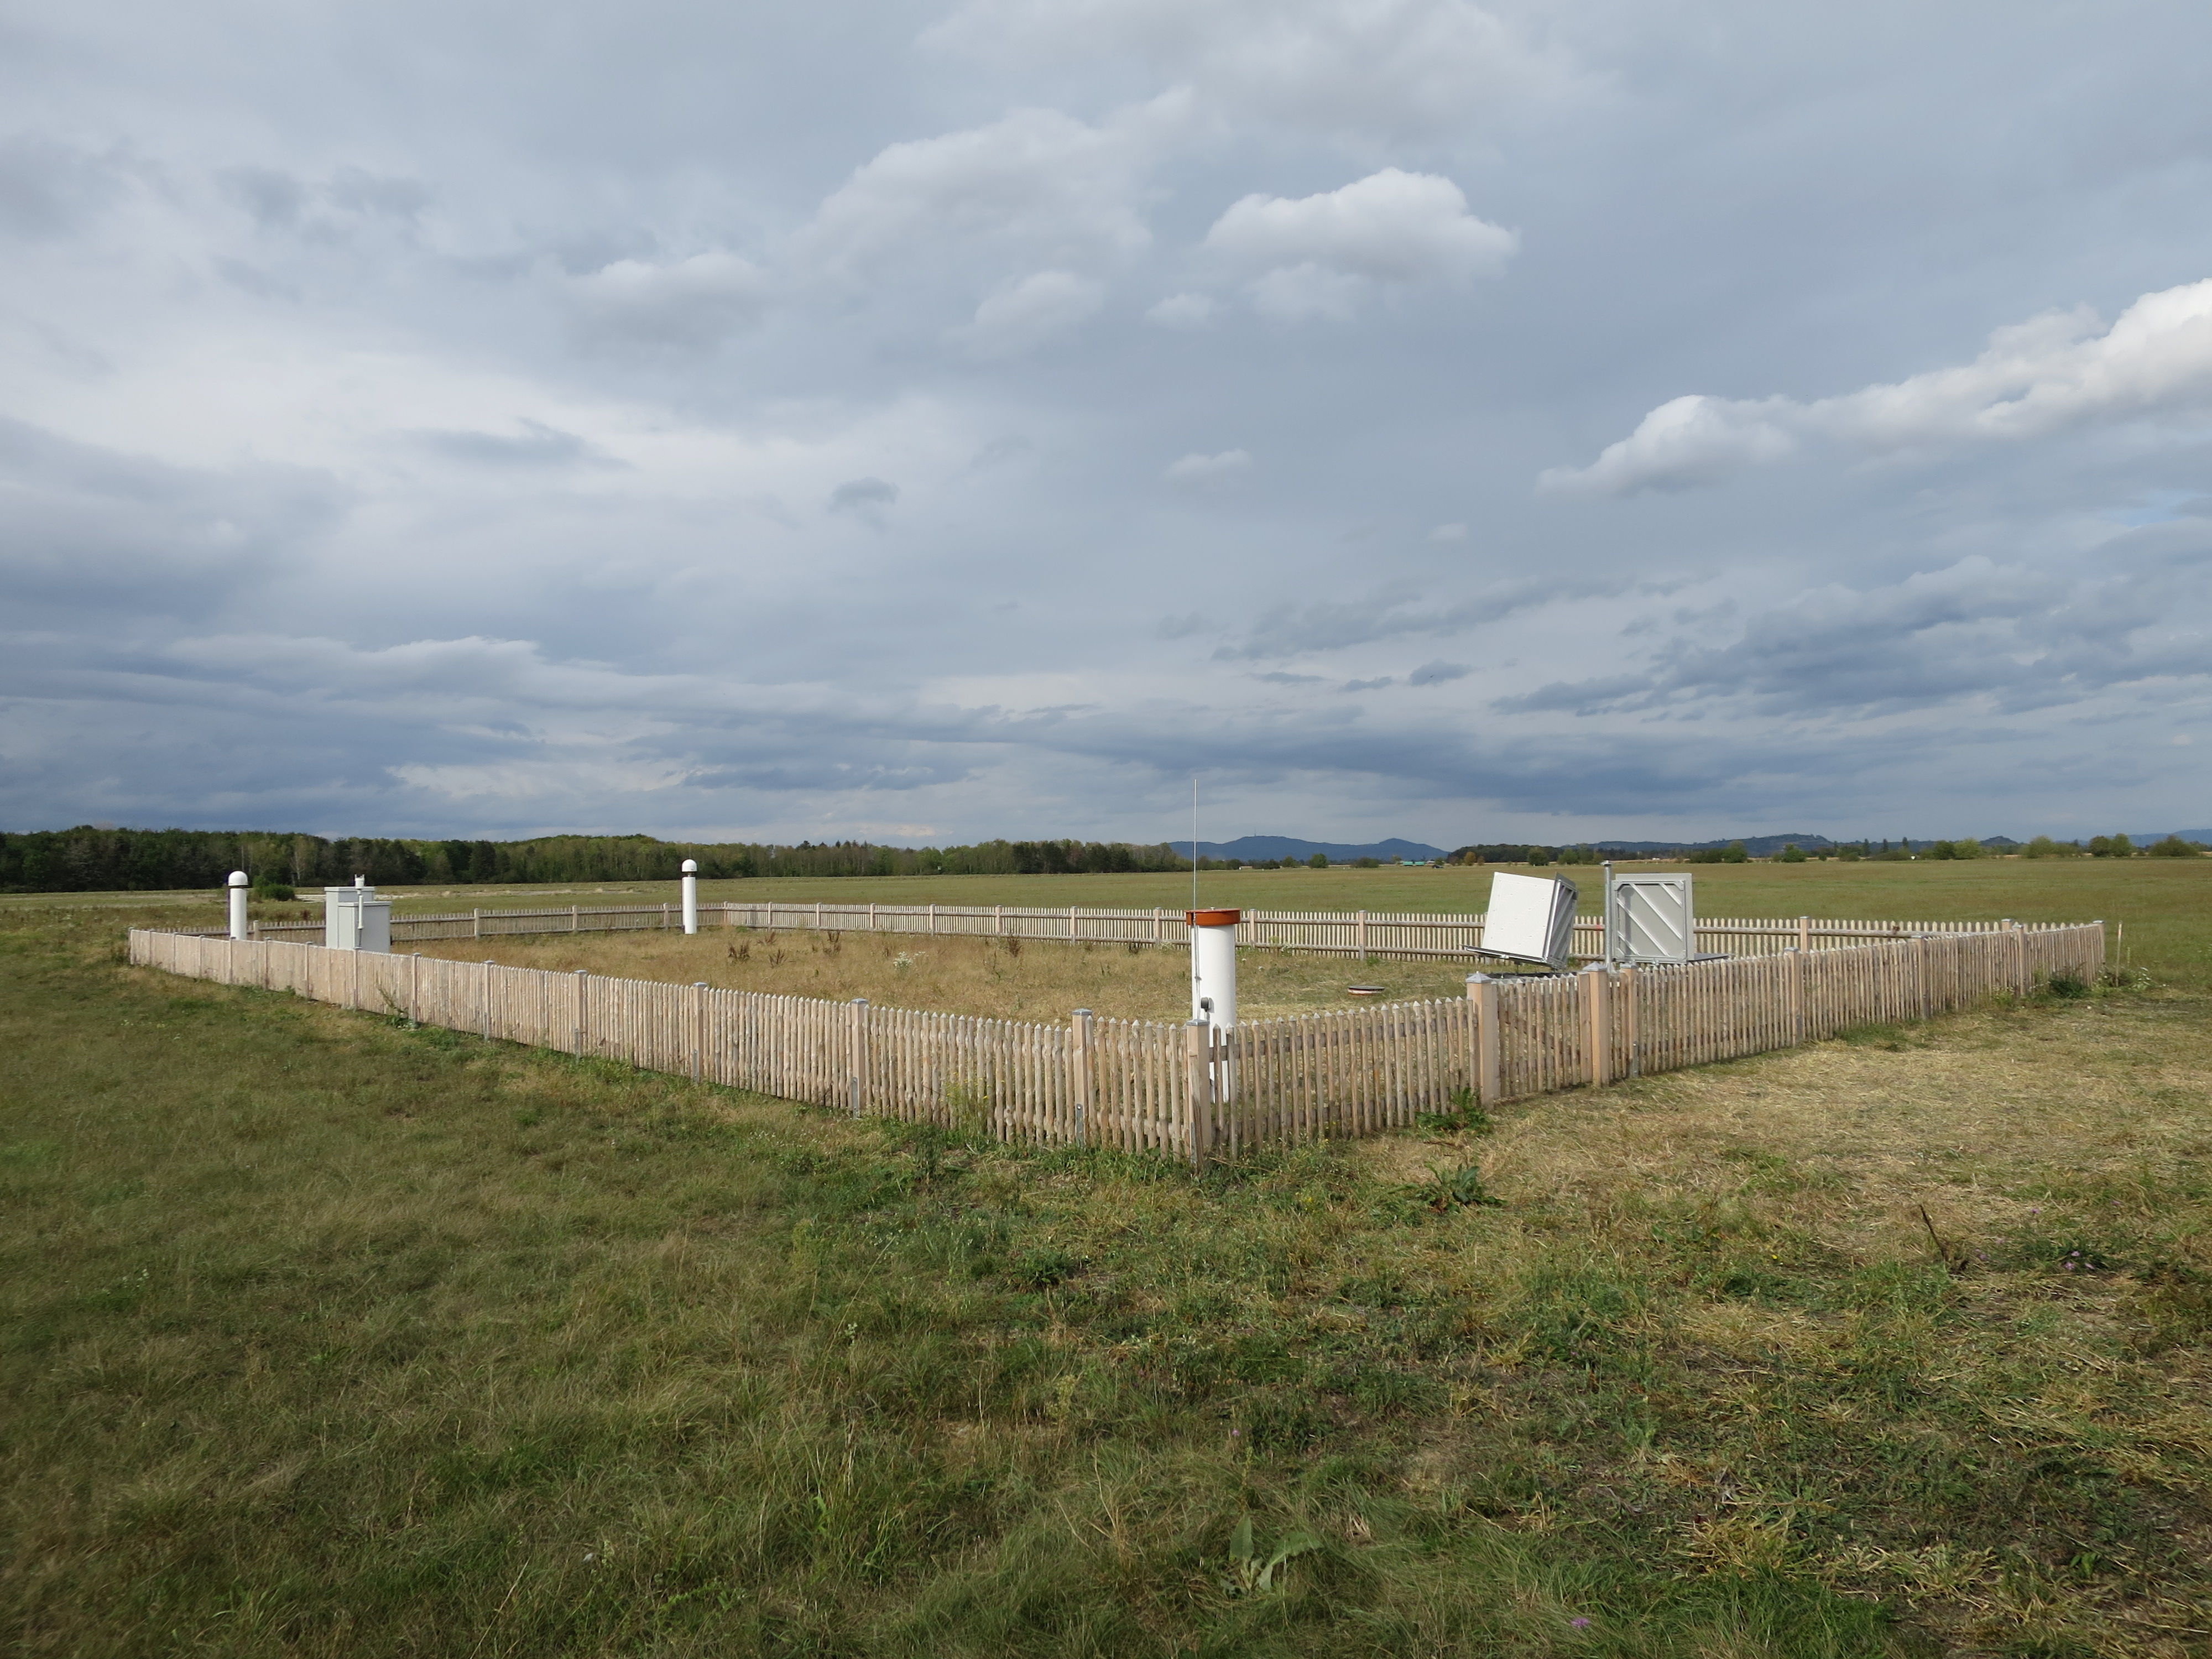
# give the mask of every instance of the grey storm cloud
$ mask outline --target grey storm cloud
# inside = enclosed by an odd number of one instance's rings
[[[72,626],[96,615],[108,619],[204,617],[219,611],[243,588],[331,529],[343,515],[347,493],[334,479],[283,466],[188,467],[79,442],[0,417],[0,491],[3,491],[9,534],[0,541],[0,592],[14,625]]]
[[[520,432],[513,434],[468,431],[429,431],[416,434],[416,441],[424,449],[455,461],[498,467],[562,468],[587,464],[611,465],[610,458],[575,434],[526,418],[520,422]]]
[[[899,496],[898,486],[878,478],[866,477],[845,482],[837,485],[830,494],[828,504],[831,512],[845,512],[888,507],[896,503]]]
[[[2175,534],[2136,535],[2125,565],[2082,561],[2071,571],[2002,566],[1979,556],[1877,590],[1818,589],[1786,607],[1745,617],[1738,636],[1723,646],[1670,645],[1648,671],[1557,683],[1492,704],[1498,713],[1641,711],[1691,707],[1712,699],[1740,699],[1766,713],[1874,714],[1938,708],[1978,697],[2004,708],[2047,706],[2117,687],[2203,673],[2203,629],[2169,627],[2174,615],[2203,617],[2212,607],[2212,534],[2192,526]],[[2142,543],[2166,541],[2181,555],[2160,557]]]
[[[2212,15],[2172,0],[2017,21],[1991,0],[1919,11],[1498,6],[1472,0],[915,0],[826,32],[793,9],[670,0],[652,23],[561,0],[519,32],[410,0],[378,15],[409,52],[364,50],[356,19],[125,3],[23,12],[0,64],[0,708],[4,830],[99,819],[433,834],[597,829],[788,838],[1171,835],[1194,770],[1209,776],[1214,830],[1464,842],[1807,827],[1838,833],[2062,833],[2201,820],[2185,757],[2211,706],[2212,236],[2192,173]]]
[[[128,185],[131,172],[117,152],[94,154],[55,138],[21,133],[0,140],[0,232],[31,240],[59,237],[76,229],[91,215],[118,199]]]

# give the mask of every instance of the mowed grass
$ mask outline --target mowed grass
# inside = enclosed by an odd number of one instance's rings
[[[2178,915],[2202,914],[2202,871],[2137,862],[2099,909],[2151,943],[2151,987],[2029,1003],[1507,1109],[1494,1122],[1257,1158],[1199,1182],[1153,1163],[911,1137],[750,1097],[119,966],[120,910],[67,902],[10,905],[0,922],[1,1630],[11,1652],[63,1654],[1553,1655],[2190,1655],[2212,1651],[2212,1136],[2207,994]]]
[[[1621,864],[1620,870],[1689,869],[1695,877],[1698,908],[1702,915],[1921,921],[1964,919],[2124,922],[2124,946],[2132,959],[2161,972],[2212,984],[2212,860],[2004,859],[1960,861],[1755,863],[1740,865]],[[1029,906],[1185,909],[1191,900],[1189,875],[773,878],[702,883],[704,901]],[[1601,872],[1590,866],[1385,867],[1202,872],[1200,891],[1206,903],[1283,910],[1478,912],[1486,908],[1492,875],[1501,868],[1577,881],[1585,911],[1595,911]],[[552,906],[674,902],[677,884],[582,884],[387,889],[398,915]],[[204,913],[197,925],[221,926],[222,895],[150,896]],[[264,906],[270,917],[319,918],[319,904]],[[130,905],[132,895],[70,896],[72,904]],[[0,910],[52,902],[44,896],[0,896]]]
[[[1108,1018],[1180,1021],[1189,1018],[1189,957],[1186,949],[986,937],[729,929],[711,916],[697,937],[659,931],[525,936],[430,942],[399,947],[459,961],[495,960],[511,966],[684,983],[704,982],[723,988],[837,1000],[866,997],[872,1004],[1033,1021],[1064,1020],[1079,1006]],[[1462,996],[1470,964],[1463,961],[1360,961],[1256,949],[1240,953],[1238,979],[1240,1017],[1249,1019],[1348,1006],[1352,985],[1376,988],[1376,1000]]]

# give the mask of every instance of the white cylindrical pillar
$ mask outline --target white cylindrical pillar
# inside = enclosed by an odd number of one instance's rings
[[[1242,913],[1236,909],[1200,909],[1186,912],[1191,943],[1192,1018],[1205,1020],[1218,1030],[1234,1026],[1237,1018],[1236,932]]]
[[[228,878],[228,937],[234,939],[246,939],[249,937],[248,898],[249,877],[242,871],[233,871]]]
[[[1236,953],[1237,927],[1242,913],[1236,909],[1194,909],[1185,913],[1191,945],[1192,1018],[1194,1027],[1200,1022],[1212,1027],[1215,1040],[1237,1022]],[[1211,1082],[1213,1104],[1218,1110],[1225,1109],[1234,1097],[1234,1062],[1218,1054]]]
[[[687,858],[681,866],[681,878],[683,929],[687,935],[696,935],[698,929],[697,863]]]

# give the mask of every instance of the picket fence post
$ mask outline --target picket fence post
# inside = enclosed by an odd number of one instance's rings
[[[1591,1087],[1603,1087],[1612,1080],[1610,1062],[1612,1024],[1609,975],[1603,963],[1591,963],[1581,973],[1586,1025],[1589,1080]]]
[[[856,998],[852,1000],[849,1019],[848,1068],[848,1089],[851,1116],[857,1118],[863,1115],[866,1080],[868,1075],[868,1037],[867,1021],[869,1005],[866,998]]]
[[[1078,1007],[1071,1016],[1069,1054],[1072,1102],[1079,1146],[1089,1146],[1092,1084],[1092,1010]]]
[[[1468,976],[1468,993],[1473,1009],[1474,1055],[1474,1080],[1478,1104],[1486,1109],[1498,1103],[1502,1073],[1498,983],[1488,975],[1477,974]]]
[[[1185,1085],[1188,1100],[1188,1131],[1190,1162],[1194,1174],[1204,1173],[1212,1151],[1212,1109],[1209,1054],[1212,1025],[1203,1019],[1185,1023]]]
[[[1641,980],[1637,964],[1631,961],[1621,967],[1618,980],[1621,1005],[1618,1013],[1623,1024],[1627,1076],[1632,1079],[1641,1076],[1640,1022]]]

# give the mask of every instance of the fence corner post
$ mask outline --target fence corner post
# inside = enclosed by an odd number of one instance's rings
[[[1491,975],[1479,973],[1468,976],[1468,994],[1473,1007],[1474,1062],[1473,1080],[1478,1105],[1486,1110],[1499,1102],[1502,1074],[1502,1049],[1498,983]]]
[[[1203,1174],[1211,1156],[1213,1123],[1210,1056],[1212,1026],[1206,1020],[1196,1019],[1185,1024],[1186,1091],[1188,1101],[1188,1132],[1193,1174]]]
[[[1611,1081],[1612,1017],[1610,974],[1606,963],[1592,963],[1580,972],[1586,1016],[1586,1037],[1590,1087],[1603,1087]]]
[[[574,1054],[580,1059],[584,1052],[584,1042],[587,1015],[586,990],[589,970],[580,968],[574,971],[576,990],[574,1010]]]
[[[1070,1071],[1077,1145],[1091,1145],[1090,1131],[1092,1097],[1091,1073],[1093,1010],[1079,1007],[1072,1012],[1070,1030]]]
[[[857,1119],[863,1115],[868,1071],[867,1038],[868,1000],[865,997],[852,1000],[849,1027],[848,1086],[850,1115]]]

